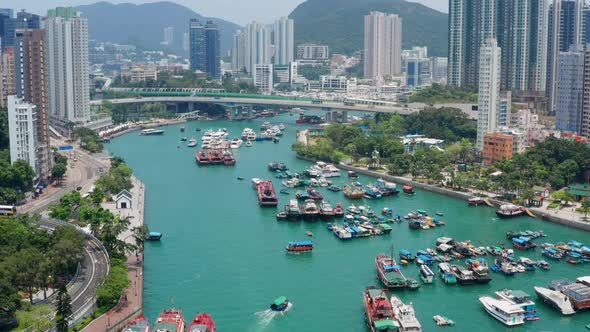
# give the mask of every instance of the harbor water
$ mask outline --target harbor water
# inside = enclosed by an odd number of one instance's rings
[[[193,122],[164,128],[164,136],[139,136],[136,132],[114,139],[106,146],[112,154],[123,157],[146,186],[145,220],[151,230],[163,233],[162,242],[148,242],[145,249],[144,296],[144,314],[153,322],[163,308],[181,308],[187,321],[203,310],[213,315],[218,331],[366,331],[362,294],[366,286],[379,285],[373,258],[380,253],[389,253],[393,243],[397,260],[399,249],[418,250],[433,246],[437,237],[446,236],[461,240],[472,240],[475,245],[509,244],[504,233],[513,230],[544,230],[548,237],[534,241],[538,243],[575,240],[589,243],[588,233],[528,217],[500,221],[491,207],[467,207],[467,202],[423,191],[411,196],[401,193],[396,197],[387,197],[377,200],[347,201],[343,195],[320,188],[321,193],[334,205],[342,201],[344,208],[351,204],[371,206],[377,214],[386,206],[400,215],[423,208],[432,215],[437,211],[444,213],[445,226],[427,230],[410,230],[406,222],[392,224],[393,230],[390,235],[341,241],[328,230],[325,222],[276,222],[275,208],[260,208],[250,180],[254,177],[273,180],[280,202],[280,210],[295,194],[297,189],[289,189],[290,195],[279,194],[281,180],[266,168],[273,161],[285,162],[291,171],[301,171],[312,164],[297,159],[291,149],[296,133],[295,117],[285,114],[274,118],[242,122]],[[403,268],[403,274],[419,281],[423,286],[415,291],[396,291],[404,302],[412,302],[424,331],[439,330],[431,316],[442,315],[455,321],[455,326],[443,328],[450,331],[499,331],[508,329],[485,312],[477,297],[507,288],[523,290],[534,297],[540,319],[509,330],[514,331],[582,331],[590,321],[590,311],[563,317],[535,296],[533,286],[546,287],[551,280],[590,275],[590,265],[573,265],[551,260],[551,271],[536,270],[509,277],[490,272],[494,278],[490,284],[469,286],[445,285],[437,274],[434,284],[426,285],[419,280],[417,266],[413,263]],[[179,139],[184,136],[200,139],[205,129],[227,128],[231,137],[238,137],[246,126],[258,131],[264,120],[287,125],[280,143],[256,142],[251,148],[244,145],[235,152],[237,166],[198,166],[195,161],[196,148],[189,148]],[[287,254],[284,248],[289,241],[307,239],[306,230],[313,231],[314,249],[312,253]],[[267,310],[274,299],[284,294],[293,305],[287,313],[274,313]],[[516,251],[518,255],[541,260],[540,249],[526,252]],[[331,179],[339,186],[349,181],[344,171],[342,177]],[[376,180],[361,176],[358,180],[364,183]],[[487,256],[488,263],[493,265],[493,257]],[[180,126],[186,126],[186,132],[180,133]]]

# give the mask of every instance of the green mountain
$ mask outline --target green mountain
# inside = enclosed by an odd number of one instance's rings
[[[108,41],[116,43],[130,43],[146,49],[159,50],[167,48],[160,44],[164,38],[163,30],[167,27],[174,27],[174,38],[173,45],[167,49],[181,50],[183,33],[188,32],[190,18],[197,18],[203,21],[207,19],[188,8],[172,2],[157,2],[138,5],[128,3],[114,4],[107,2],[99,2],[89,5],[83,5],[76,8],[89,20],[89,30],[90,38],[102,41]],[[211,18],[218,26],[220,30],[221,48],[222,55],[231,48],[233,33],[241,27],[233,23],[217,18]]]
[[[401,0],[307,0],[296,8],[290,15],[295,24],[295,43],[313,42],[329,45],[331,53],[341,53],[350,54],[363,48],[364,24],[363,17],[371,11],[378,11],[400,15],[403,20],[403,48],[409,48],[413,46],[427,46],[430,55],[437,56],[448,56],[448,15],[420,4]]]

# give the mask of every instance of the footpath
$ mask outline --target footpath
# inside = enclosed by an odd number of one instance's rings
[[[142,313],[143,305],[143,253],[137,256],[134,254],[127,255],[128,276],[130,283],[120,300],[117,306],[94,320],[81,331],[88,332],[96,332],[119,331],[132,320]],[[119,214],[123,217],[128,217],[131,223],[130,228],[141,226],[144,224],[145,188],[144,184],[134,176],[132,179],[134,185],[131,191],[133,201],[130,209],[116,209],[115,204],[110,202],[103,204],[104,208],[108,209],[115,214]],[[120,235],[121,239],[130,243],[136,243],[130,230]]]

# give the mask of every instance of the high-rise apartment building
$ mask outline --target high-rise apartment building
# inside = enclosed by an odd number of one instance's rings
[[[189,26],[189,37],[190,59],[191,70],[195,71],[198,70],[208,74],[212,78],[217,80],[220,76],[220,42],[219,31],[216,24],[211,21],[207,21],[205,25],[201,24],[198,19],[191,19]]]
[[[182,47],[183,51],[188,52],[190,51],[190,34],[188,33],[183,33],[182,43]]]
[[[256,64],[253,75],[254,81],[255,86],[262,92],[266,93],[270,93],[273,91],[274,83],[274,69],[273,64]]]
[[[260,64],[262,65],[271,63],[271,31],[266,25],[256,22],[252,22],[246,26],[246,69],[248,73],[253,74],[255,69],[255,65]]]
[[[372,12],[364,17],[364,77],[379,81],[387,77],[394,75],[398,75],[402,73],[401,62],[402,28],[402,18],[394,14],[387,14],[380,12]]]
[[[440,83],[445,84],[447,83],[448,65],[448,57],[431,57],[431,67],[432,81],[436,83]]]
[[[0,20],[3,26],[0,30],[0,37],[2,40],[1,44],[3,48],[9,47],[13,47],[15,44],[15,34],[17,29],[36,29],[40,28],[40,17],[34,14],[28,13],[23,10],[23,11],[17,13],[16,18],[9,16],[3,16]]]
[[[234,33],[233,39],[233,43],[231,51],[232,61],[232,70],[235,72],[240,72],[246,70],[246,61],[247,57],[246,54],[247,34],[245,31],[239,30]]]
[[[501,61],[501,50],[498,46],[496,40],[492,38],[480,49],[479,86],[479,94],[477,128],[477,138],[476,147],[480,152],[483,148],[484,140],[484,135],[495,131],[498,127],[498,119],[500,107]]]
[[[15,74],[14,65],[14,48],[7,48],[0,51],[0,106],[7,106],[7,96],[15,94],[15,89],[14,78]]]
[[[584,75],[583,98],[583,104],[582,113],[580,121],[581,135],[589,139],[590,139],[590,48],[586,47],[584,54]]]
[[[294,54],[294,20],[284,17],[283,17],[275,21],[274,26],[274,41],[273,43],[275,47],[274,60],[274,65],[285,65],[293,62]]]
[[[51,119],[62,126],[68,122],[87,122],[90,117],[90,96],[88,48],[88,20],[84,18],[73,7],[60,7],[48,11],[48,16],[43,22],[45,33],[45,58],[47,86],[47,98],[48,108]]]
[[[555,101],[556,129],[577,134],[581,132],[581,125],[583,102],[584,78],[584,51],[581,49],[573,50],[559,53],[557,59],[556,65],[555,94]]]
[[[47,110],[46,74],[45,57],[45,31],[41,29],[34,29],[32,30],[17,30],[15,40],[15,76],[14,78],[16,95],[21,98],[26,102],[35,105],[36,114],[37,136],[37,149],[36,156],[38,167],[38,173],[42,179],[49,179],[52,162],[50,146],[49,131],[49,118]]]
[[[24,160],[29,164],[39,177],[39,168],[37,157],[37,118],[36,107],[32,104],[24,102],[21,98],[12,95],[8,97],[8,117],[9,139],[11,164],[18,160]]]
[[[167,27],[163,29],[163,32],[164,38],[162,43],[163,45],[172,46],[174,41],[174,28],[172,27]]]

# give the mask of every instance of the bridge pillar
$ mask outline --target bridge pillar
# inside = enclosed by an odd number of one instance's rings
[[[341,122],[343,123],[347,123],[348,121],[348,112],[346,111],[342,111],[341,114],[342,117]]]
[[[329,111],[325,113],[325,122],[328,123],[332,123],[333,121],[334,115],[332,111]]]

